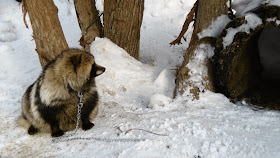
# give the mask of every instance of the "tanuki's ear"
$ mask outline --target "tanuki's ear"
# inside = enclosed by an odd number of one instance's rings
[[[74,55],[76,56],[72,56],[70,59],[70,62],[73,64],[74,72],[77,72],[77,67],[79,67],[81,63],[81,55]]]

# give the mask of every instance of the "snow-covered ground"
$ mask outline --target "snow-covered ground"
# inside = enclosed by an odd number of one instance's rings
[[[188,47],[186,42],[179,46],[170,47],[168,43],[176,38],[180,31],[185,19],[195,0],[146,0],[141,36],[140,62],[132,58],[123,50],[106,38],[99,38],[93,43],[91,52],[96,57],[96,62],[106,68],[106,72],[97,78],[97,84],[101,100],[99,114],[92,129],[88,131],[79,130],[75,137],[89,138],[91,140],[76,140],[65,142],[53,143],[50,134],[39,134],[32,136],[28,135],[26,130],[18,126],[15,121],[21,112],[20,103],[21,98],[27,87],[34,82],[40,73],[41,69],[35,49],[35,43],[32,39],[32,30],[25,28],[22,18],[21,8],[15,0],[0,0],[0,117],[1,121],[0,128],[0,157],[85,157],[108,158],[116,157],[123,158],[135,157],[140,158],[170,157],[175,158],[242,158],[275,158],[280,157],[280,112],[265,110],[254,110],[244,102],[233,104],[223,95],[207,91],[200,95],[200,100],[192,100],[186,97],[179,97],[173,100],[172,95],[174,87],[175,73],[174,69],[183,61],[182,52]],[[76,18],[73,2],[64,0],[54,0],[59,9],[59,17],[66,37],[70,47],[80,47],[78,41],[80,37],[80,33]],[[251,4],[253,1],[246,0],[242,3],[237,0],[241,15],[243,5]],[[102,1],[97,1],[98,7],[101,11]],[[189,29],[186,35],[188,40],[191,34]],[[276,5],[278,0],[272,0]]]

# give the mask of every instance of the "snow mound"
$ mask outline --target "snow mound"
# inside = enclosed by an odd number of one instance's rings
[[[167,96],[171,96],[173,95],[173,91],[175,86],[175,80],[174,75],[170,73],[170,72],[165,69],[159,74],[159,76],[157,78],[154,82],[155,86],[159,89],[158,90],[164,94],[169,95]]]
[[[105,100],[109,101],[113,101],[118,103],[126,107],[131,107],[132,103],[138,103],[138,107],[133,110],[147,108],[150,101],[150,98],[152,95],[157,93],[166,95],[170,97],[172,96],[172,92],[175,86],[174,81],[174,77],[171,73],[166,70],[162,71],[155,81],[152,80],[155,76],[153,69],[149,66],[142,63],[138,61],[132,57],[123,49],[119,47],[108,39],[106,38],[98,38],[91,44],[91,52],[95,57],[96,63],[106,68],[106,72],[97,78],[97,85]]]

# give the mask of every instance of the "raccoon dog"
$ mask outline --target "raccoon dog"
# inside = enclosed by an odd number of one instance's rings
[[[56,59],[48,64],[43,70],[43,71],[37,80],[28,88],[23,96],[21,105],[22,109],[22,114],[19,119],[19,123],[27,128],[30,135],[37,133],[38,131],[51,133],[51,136],[55,137],[62,136],[66,131],[75,129],[77,118],[77,104],[79,103],[78,92],[82,92],[83,96],[82,100],[83,104],[83,107],[81,111],[81,119],[80,123],[83,130],[87,130],[93,127],[95,125],[89,121],[93,119],[97,116],[98,95],[95,83],[95,77],[102,74],[106,69],[96,64],[94,58],[90,53],[77,49],[71,49],[61,53]]]

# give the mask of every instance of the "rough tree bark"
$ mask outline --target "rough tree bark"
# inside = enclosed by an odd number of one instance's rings
[[[63,31],[60,24],[57,13],[58,13],[58,10],[53,1],[54,0],[45,0],[41,1],[35,0],[23,0],[23,10],[25,15],[27,10],[30,19],[33,31],[33,37],[35,41],[36,45],[36,50],[38,54],[40,62],[42,67],[46,66],[49,62],[55,59],[57,55],[58,55],[64,50],[68,49],[68,45],[64,36]]]
[[[100,20],[98,11],[97,10],[95,4],[95,0],[74,0],[75,7],[78,20],[80,28],[82,33],[82,37],[80,39],[80,45],[87,51],[91,50],[90,49],[90,45],[95,38],[98,37],[103,37],[103,27]]]
[[[223,43],[226,36],[231,33],[229,30],[238,28],[245,25],[250,25],[251,22],[244,16],[233,20],[229,23],[227,25],[222,32],[216,43],[215,54],[213,57],[213,72],[215,87],[215,92],[222,93],[231,99],[237,100],[236,99],[245,100],[255,106],[256,105],[271,109],[280,110],[280,105],[279,88],[280,90],[279,77],[280,67],[276,64],[280,56],[279,51],[280,49],[279,44],[280,24],[276,22],[280,19],[280,7],[271,5],[263,5],[253,10],[253,13],[257,14],[262,20],[256,28],[252,29],[248,32],[241,30],[235,34],[232,43],[225,47]]]
[[[198,99],[198,95],[201,90],[192,82],[187,81],[191,76],[192,75],[188,72],[190,71],[187,65],[190,61],[194,55],[196,50],[200,44],[204,43],[208,43],[211,44],[210,40],[205,40],[201,39],[201,41],[198,37],[198,33],[207,28],[212,22],[214,20],[218,17],[223,14],[227,15],[228,13],[228,8],[226,4],[228,0],[199,0],[195,3],[197,3],[196,18],[194,29],[190,43],[188,48],[184,57],[184,60],[181,66],[177,72],[177,76],[176,85],[174,93],[175,98],[178,94],[182,95],[189,87],[192,87],[188,90],[193,94],[194,98]],[[213,83],[211,75],[211,70],[208,70],[208,73],[203,79],[205,82],[202,83],[205,88],[203,89],[205,90],[207,89],[212,91],[214,90],[213,85]],[[209,63],[210,62],[206,62],[206,66],[210,69]]]
[[[127,51],[130,55],[139,60],[139,54],[140,34],[140,30],[142,22],[143,16],[144,4],[144,0],[136,0],[132,1],[128,0],[104,0],[104,36],[108,38],[121,47]]]

